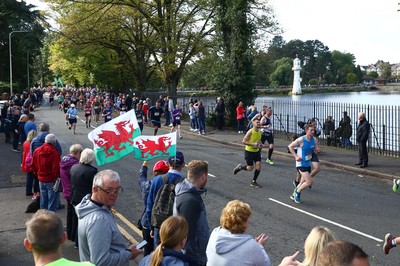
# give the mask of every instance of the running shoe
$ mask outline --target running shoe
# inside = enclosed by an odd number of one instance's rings
[[[242,169],[242,164],[238,164],[234,169],[233,172],[235,176],[239,171],[243,170]]]
[[[298,204],[301,203],[300,198],[300,193],[295,189],[293,193],[290,197],[290,199],[291,199],[296,203]]]
[[[396,192],[397,192],[399,188],[398,179],[395,179],[394,177],[393,182],[393,191]]]
[[[251,186],[261,188],[261,187],[256,181],[252,180],[251,185],[250,183]]]
[[[299,184],[299,182],[295,180],[291,183],[293,184],[296,189]]]
[[[17,148],[18,149],[13,149],[11,150],[15,152],[19,152],[21,151]]]
[[[179,138],[180,139],[182,139],[184,137],[180,135]]]
[[[267,158],[266,163],[267,163],[271,165],[274,165],[274,162],[272,160],[268,159]]]
[[[389,254],[389,250],[394,247],[397,245],[393,245],[392,240],[396,239],[389,233],[387,234],[386,234],[383,247],[383,250],[386,255]]]

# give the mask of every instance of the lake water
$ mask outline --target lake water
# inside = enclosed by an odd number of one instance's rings
[[[345,103],[364,104],[381,105],[385,105],[400,106],[400,91],[389,91],[385,92],[379,91],[365,91],[363,92],[354,92],[332,93],[311,94],[307,94],[290,96],[264,96],[256,98],[256,102],[261,102],[266,99],[273,100],[300,101],[322,102],[337,103]]]
[[[353,135],[351,139],[355,144],[355,132],[357,125],[357,116],[359,112],[365,112],[372,127],[372,132],[369,143],[369,147],[377,147],[384,150],[396,151],[400,150],[400,91],[366,91],[364,92],[350,92],[309,94],[290,96],[266,96],[258,97],[255,101],[258,110],[261,110],[263,105],[272,106],[274,111],[273,126],[274,130],[283,130],[287,132],[294,132],[299,133],[300,130],[297,125],[297,121],[306,121],[312,117],[316,117],[321,128],[327,115],[331,115],[335,122],[335,127],[337,127],[340,120],[343,116],[343,111],[347,111],[353,126]],[[200,97],[207,111],[212,111],[215,106],[215,97]],[[182,104],[187,104],[189,98],[179,98],[178,102]]]

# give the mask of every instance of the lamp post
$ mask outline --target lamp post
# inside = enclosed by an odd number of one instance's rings
[[[26,31],[11,31],[9,34],[9,49],[10,65],[10,98],[13,93],[12,80],[12,45],[11,40],[13,32],[14,33],[19,33],[28,32]]]

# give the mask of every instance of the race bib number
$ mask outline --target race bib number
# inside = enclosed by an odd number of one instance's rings
[[[174,118],[176,119],[175,120],[179,121],[179,120],[182,118],[178,116]]]
[[[154,115],[155,116],[160,116],[160,113],[159,112],[155,112]]]
[[[312,158],[312,153],[308,153],[310,154],[306,154],[305,159],[306,161],[310,161]]]
[[[141,119],[137,119],[137,122],[140,123],[144,120]]]
[[[106,117],[107,119],[111,119],[111,115],[107,115]]]

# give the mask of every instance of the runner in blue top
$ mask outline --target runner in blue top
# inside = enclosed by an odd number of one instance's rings
[[[172,127],[170,132],[176,131],[178,135],[178,136],[180,139],[184,138],[182,137],[180,128],[181,124],[182,110],[179,105],[180,104],[177,104],[175,109],[171,112],[172,116]]]
[[[102,115],[103,119],[104,117],[104,123],[108,122],[108,121],[112,120],[112,112],[111,105],[110,103],[106,103],[106,108],[103,110]]]
[[[300,203],[300,194],[303,189],[307,188],[312,185],[313,181],[312,177],[310,173],[312,164],[311,160],[312,158],[312,154],[315,150],[319,154],[320,150],[317,139],[314,136],[315,131],[315,127],[311,124],[307,124],[304,128],[307,135],[298,138],[290,144],[289,144],[288,148],[295,158],[296,162],[296,167],[297,171],[301,174],[301,178],[300,182],[294,191],[290,198],[297,203]],[[295,147],[298,147],[296,154]]]
[[[69,125],[69,129],[73,128],[73,134],[76,134],[76,130],[77,116],[77,109],[75,108],[75,104],[71,104],[69,109],[67,110],[66,115],[66,119],[68,119]]]

